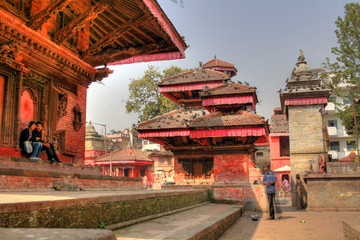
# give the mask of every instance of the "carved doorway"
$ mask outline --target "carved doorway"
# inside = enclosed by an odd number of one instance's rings
[[[201,161],[197,161],[195,162],[194,163],[194,179],[201,179],[203,176],[204,175],[203,170],[203,163]]]

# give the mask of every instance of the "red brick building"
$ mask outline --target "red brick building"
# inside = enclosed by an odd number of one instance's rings
[[[142,177],[146,175],[148,179],[152,179],[152,175],[151,171],[153,164],[153,160],[150,159],[147,152],[142,151],[141,149],[135,148],[128,148],[123,150],[116,150],[112,152],[95,159],[95,166],[103,166],[103,174],[106,175],[120,176],[131,177]],[[112,170],[112,174],[110,174],[110,167]]]
[[[247,85],[231,82],[231,74],[213,70],[200,66],[199,68],[163,79],[159,82],[160,92],[178,104],[182,104],[186,107],[162,115],[150,120],[140,123],[137,127],[140,137],[162,144],[164,148],[170,150],[174,153],[175,181],[179,184],[185,183],[198,184],[210,183],[223,184],[248,183],[253,179],[249,173],[251,168],[255,167],[253,162],[254,142],[267,142],[268,132],[267,121],[261,116],[255,114],[257,100],[256,89]],[[259,171],[251,171],[257,173],[256,180],[259,175]],[[235,73],[236,69],[232,68]]]
[[[84,165],[85,138],[85,123],[87,88],[92,82],[101,80],[113,72],[105,65],[183,58],[187,46],[158,4],[155,0],[134,1],[130,0],[120,1],[116,0],[104,1],[97,0],[93,1],[81,0],[76,1],[60,0],[49,1],[45,0],[0,0],[0,155],[7,156],[21,156],[18,145],[19,133],[27,125],[30,120],[41,120],[45,125],[46,137],[54,143],[62,161]]]
[[[289,132],[289,125],[285,114],[283,113],[281,108],[275,108],[271,117],[270,132],[270,138],[269,136],[270,144],[270,161],[271,169],[279,174],[278,180],[280,186],[282,181],[285,177],[291,183],[290,166],[290,155]]]

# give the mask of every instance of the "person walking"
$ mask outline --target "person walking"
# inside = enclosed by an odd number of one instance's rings
[[[276,183],[276,176],[273,171],[270,170],[270,166],[268,165],[264,167],[264,170],[263,185],[267,186],[266,187],[266,191],[269,209],[270,220],[271,219],[275,219],[275,207],[278,214],[280,213],[280,211],[277,206],[275,201],[276,189],[275,185]]]
[[[25,145],[24,145],[26,141],[30,141],[32,145],[33,149],[30,159],[31,160],[43,160],[40,158],[38,158],[38,156],[40,152],[43,145],[39,142],[35,142],[31,141],[33,131],[36,127],[36,123],[34,121],[30,121],[28,127],[22,130],[19,140],[19,147],[21,150],[21,151],[26,153]]]

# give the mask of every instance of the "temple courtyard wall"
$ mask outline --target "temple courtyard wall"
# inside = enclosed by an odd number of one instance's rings
[[[327,164],[327,174],[312,174],[304,177],[307,185],[307,197],[308,203],[307,210],[322,211],[326,210],[337,211],[360,211],[360,165],[358,162],[340,163],[335,162]]]

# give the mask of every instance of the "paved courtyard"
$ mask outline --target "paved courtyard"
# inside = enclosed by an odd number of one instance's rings
[[[347,220],[356,221],[360,221],[360,212],[316,212],[298,211],[288,207],[283,207],[283,218],[276,220],[267,220],[267,215],[262,215],[259,221],[252,221],[251,218],[250,213],[247,213],[242,217],[229,229],[221,236],[220,240],[235,240],[242,239],[246,240],[250,239],[255,240],[265,240],[269,239],[274,240],[301,240],[305,239],[328,240],[334,239],[335,240],[343,239],[343,227],[342,222]],[[305,221],[305,223],[301,223],[300,221]]]

